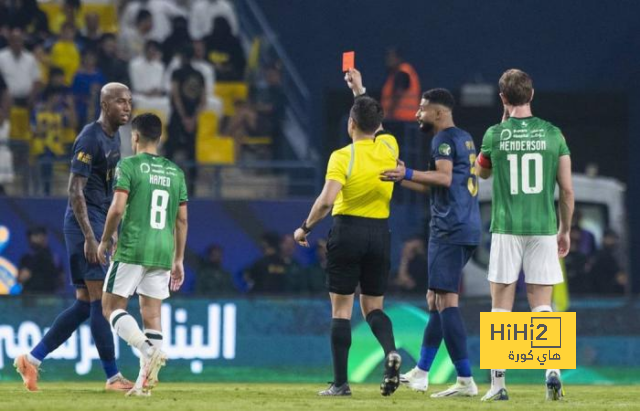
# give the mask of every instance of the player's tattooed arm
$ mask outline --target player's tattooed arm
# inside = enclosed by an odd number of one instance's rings
[[[89,221],[86,203],[83,190],[87,183],[87,177],[72,173],[70,177],[68,190],[70,203],[72,207],[74,215],[85,237],[84,249],[85,257],[90,264],[98,264],[98,259],[97,253],[98,251],[98,243]]]
[[[87,183],[87,177],[72,173],[69,182],[68,191],[70,203],[72,207],[74,215],[86,239],[87,238],[95,238],[92,228],[89,221],[86,203],[83,191]]]
[[[104,266],[107,262],[107,255],[114,253],[114,245],[117,240],[117,228],[124,214],[129,193],[121,191],[116,191],[109,209],[108,212],[102,236],[101,241],[98,247],[98,259]]]

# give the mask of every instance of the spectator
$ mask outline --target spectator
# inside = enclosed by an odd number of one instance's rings
[[[187,13],[186,9],[180,6],[177,2],[169,0],[138,0],[129,2],[125,7],[123,11],[120,26],[121,30],[128,29],[134,29],[136,18],[140,9],[145,8],[151,12],[153,20],[153,28],[150,35],[150,38],[162,43],[170,34],[172,30],[171,23],[171,19],[178,16],[186,17]]]
[[[191,62],[192,67],[200,72],[205,80],[205,92],[208,97],[213,97],[214,93],[215,75],[214,70],[210,62],[206,58],[206,47],[203,41],[193,41],[192,43],[194,52],[194,56]],[[171,77],[174,71],[180,67],[180,57],[175,55],[167,68],[167,80],[166,82],[168,91],[170,91],[171,85]]]
[[[264,79],[258,82],[251,87],[250,98],[251,103],[256,112],[256,125],[252,135],[261,136],[268,136],[272,138],[274,143],[275,159],[285,159],[291,157],[287,152],[288,145],[287,145],[283,135],[282,128],[285,112],[285,97],[282,85],[280,64],[275,63],[265,66],[264,73]]]
[[[223,17],[215,17],[213,25],[213,32],[205,38],[205,43],[207,47],[208,59],[214,66],[217,80],[222,82],[243,81],[246,64],[246,58],[242,47],[239,38],[233,34],[231,27],[227,19]]]
[[[63,268],[58,256],[53,253],[49,247],[47,231],[44,227],[36,227],[28,230],[27,234],[30,248],[30,251],[21,258],[19,266],[18,281],[22,287],[23,294],[53,294],[60,285],[63,278]]]
[[[7,23],[10,23],[14,27],[22,29],[25,32],[32,34],[36,33],[42,30],[48,32],[48,19],[46,13],[39,9],[37,2],[37,0],[23,0],[21,1],[17,1],[9,2],[9,6],[0,11],[0,16],[6,18]]]
[[[98,50],[100,45],[100,40],[102,36],[102,31],[100,27],[100,18],[98,14],[94,12],[84,14],[85,26],[81,33],[78,37],[78,41],[80,44],[83,51],[89,49]]]
[[[258,293],[281,293],[288,287],[286,275],[286,268],[278,249],[279,248],[280,238],[277,233],[266,233],[262,236],[261,243],[261,248],[264,255],[253,263],[245,272],[245,280],[249,285],[251,292]]]
[[[128,72],[127,67],[128,67],[127,63],[118,57],[117,52],[116,36],[110,33],[105,33],[102,37],[100,44],[100,49],[98,55],[98,66],[100,70],[105,78],[106,82],[117,82],[125,84],[129,84]]]
[[[53,161],[64,157],[67,151],[65,145],[65,134],[67,129],[76,129],[77,123],[72,97],[66,93],[62,87],[48,86],[43,93],[43,101],[36,106],[32,118],[33,138],[31,149],[32,156],[38,159],[38,164],[41,193],[48,197],[51,193],[51,188],[53,169]]]
[[[161,60],[161,50],[160,45],[157,41],[149,40],[145,45],[144,54],[136,57],[131,60],[129,64],[129,75],[133,92],[136,94],[147,97],[158,97],[164,95],[165,88],[163,83],[165,74],[164,66]]]
[[[10,100],[6,85],[1,75],[0,76],[0,195],[6,194],[4,186],[5,184],[12,183],[14,178],[13,159],[12,153],[8,146],[9,142],[9,131],[10,127],[9,118],[9,110]]]
[[[145,45],[144,55],[136,57],[129,62],[129,73],[133,94],[133,99],[134,107],[143,110],[150,110],[164,113],[164,118],[168,117],[170,110],[170,103],[169,99],[166,95],[166,91],[164,83],[165,79],[165,69],[163,64],[160,44],[154,40],[149,40]]]
[[[150,40],[150,34],[153,27],[153,22],[151,13],[145,9],[140,9],[136,18],[136,25],[134,29],[123,29],[119,37],[119,48],[120,56],[126,60],[142,55],[146,40]]]
[[[100,110],[100,104],[99,97],[101,88],[106,82],[105,78],[97,66],[97,52],[91,49],[87,49],[83,54],[82,59],[82,66],[75,76],[73,81],[72,90],[75,97],[75,107],[79,126],[95,121],[98,117]]]
[[[45,47],[43,42],[36,42],[32,47],[32,53],[37,62],[39,68],[40,74],[40,80],[42,84],[49,84],[50,72],[52,68],[51,62],[50,55],[48,51]],[[56,68],[62,73],[62,81],[64,84],[64,72],[60,69]]]
[[[225,117],[221,123],[221,128],[223,135],[232,137],[234,141],[235,158],[239,160],[243,159],[252,154],[245,151],[243,146],[246,138],[252,136],[256,135],[258,115],[251,102],[239,100],[234,103],[234,110],[235,114],[231,118]]]
[[[61,33],[65,24],[70,24],[74,27],[82,29],[84,24],[84,18],[81,11],[81,0],[64,0],[62,7],[62,13],[58,13],[51,23],[51,31],[56,34]]]
[[[50,57],[51,65],[61,68],[65,72],[65,85],[71,85],[71,84],[80,64],[80,53],[78,48],[75,43],[75,39],[76,31],[75,26],[71,23],[67,22],[62,25],[62,27],[59,38],[54,44],[51,50]]]
[[[24,35],[22,29],[15,28],[10,31],[9,38],[9,47],[0,51],[0,74],[4,79],[7,85],[9,93],[12,98],[14,106],[32,108],[41,87],[41,75],[38,63],[33,55],[24,48]]]
[[[238,35],[239,27],[237,16],[232,4],[227,0],[196,0],[191,7],[189,17],[189,32],[192,38],[198,40],[203,39],[213,31],[213,22],[216,17],[220,16],[225,18],[230,24],[233,35]]]
[[[609,294],[624,294],[628,280],[628,276],[619,263],[617,253],[619,250],[619,236],[613,230],[607,229],[604,234],[602,244],[602,248],[596,254],[592,264],[590,265],[588,274],[593,283],[593,292],[606,295]]]
[[[188,32],[186,17],[179,16],[172,19],[172,33],[166,38],[162,44],[164,64],[169,65],[180,50],[181,47],[186,44],[192,42]]]
[[[200,258],[197,267],[196,294],[201,296],[224,295],[229,295],[238,292],[233,283],[233,278],[230,272],[223,268],[223,250],[219,245],[215,244],[207,248],[205,258]]]
[[[414,236],[405,241],[402,250],[401,258],[397,277],[395,283],[402,291],[410,292],[414,292],[422,295],[426,295],[428,286],[428,268],[426,252],[426,245],[422,236]]]
[[[565,267],[570,293],[577,294],[594,293],[595,291],[593,281],[587,277],[588,263],[588,258],[580,249],[580,245],[581,229],[574,225],[571,229],[570,236],[571,240],[569,253],[564,260]]]
[[[11,103],[11,99],[7,89],[7,85],[0,73],[0,125],[6,122],[4,121],[9,119],[9,112]]]
[[[188,178],[187,182],[190,194],[195,197],[195,181],[197,174],[195,163],[195,146],[197,130],[198,118],[206,105],[205,81],[201,73],[192,67],[191,62],[193,55],[193,47],[189,43],[181,48],[181,67],[173,72],[171,79],[171,116],[169,124],[169,138],[166,144],[166,154],[168,158],[180,163]],[[185,159],[188,163],[184,163]]]
[[[306,279],[308,292],[312,294],[319,294],[327,291],[326,282],[326,276],[325,272],[327,261],[327,256],[326,258],[327,251],[326,246],[328,242],[324,239],[319,239],[316,246],[315,251],[316,261],[307,268],[304,276]]]
[[[586,229],[582,228],[583,215],[581,210],[576,209],[573,216],[572,223],[572,229],[575,228],[578,234],[576,236],[576,240],[578,244],[578,250],[588,258],[592,257],[597,251],[597,246],[595,236],[592,232]]]
[[[11,10],[9,6],[5,1],[0,1],[0,33],[1,33],[8,28],[11,20],[10,17]],[[3,48],[7,44],[3,44],[0,40],[0,48]],[[2,37],[0,34],[0,39],[2,39]]]
[[[299,262],[294,257],[296,250],[296,242],[291,234],[286,234],[280,239],[279,250],[279,254],[283,263],[285,271],[286,285],[282,291],[294,292],[296,293],[308,291],[307,279],[306,279],[304,270]]]
[[[48,78],[48,82],[47,87],[54,87],[59,88],[66,94],[71,96],[71,88],[65,84],[65,78],[64,71],[57,67],[52,67],[49,71]]]
[[[383,87],[381,101],[385,114],[385,118],[390,120],[415,122],[415,116],[419,105],[421,93],[421,88],[419,78],[416,72],[412,66],[404,60],[402,55],[397,48],[391,48],[387,50],[386,59],[386,63],[389,74]]]

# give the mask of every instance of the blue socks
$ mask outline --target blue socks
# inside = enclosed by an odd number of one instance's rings
[[[42,339],[30,353],[37,360],[42,361],[48,354],[56,349],[67,340],[80,325],[90,317],[90,303],[85,301],[76,300],[71,306],[58,315],[51,327]]]
[[[451,359],[457,371],[458,377],[471,377],[471,369],[468,357],[466,332],[462,318],[458,307],[449,307],[440,313],[442,324],[442,328],[444,340]]]
[[[101,301],[99,300],[91,302],[91,318],[90,323],[92,335],[102,363],[103,368],[108,380],[119,373],[116,363],[115,356],[115,349],[113,335],[109,324],[103,315]]]
[[[432,311],[429,311],[429,319],[424,331],[422,346],[420,354],[420,359],[417,364],[418,368],[424,371],[429,371],[443,338],[442,326],[439,312],[436,310]]]

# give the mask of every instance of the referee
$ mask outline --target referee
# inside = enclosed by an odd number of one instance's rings
[[[398,388],[401,357],[396,351],[391,321],[383,311],[383,302],[390,266],[390,234],[388,222],[393,185],[379,180],[384,169],[395,168],[398,156],[398,145],[394,137],[380,128],[384,110],[377,101],[367,96],[360,96],[364,92],[359,71],[351,69],[344,78],[357,97],[351,109],[348,124],[348,133],[353,143],[332,153],[328,164],[325,184],[322,192],[315,202],[308,217],[293,235],[299,244],[308,247],[307,236],[316,224],[325,217],[333,207],[333,226],[329,234],[327,246],[327,284],[329,289],[332,308],[331,343],[333,361],[334,379],[329,388],[318,393],[322,396],[351,396],[347,378],[348,353],[351,343],[351,318],[356,288],[360,285],[360,302],[363,314],[385,353],[385,368],[383,381],[380,387],[382,396],[389,396]]]

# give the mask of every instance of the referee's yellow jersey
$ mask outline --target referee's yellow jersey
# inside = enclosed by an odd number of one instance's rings
[[[385,219],[389,217],[390,211],[390,202],[395,183],[380,181],[380,175],[383,171],[395,168],[399,154],[399,148],[395,137],[385,132],[379,132],[374,140],[360,140],[332,153],[328,165],[326,179],[340,182],[343,186],[334,203],[332,215],[346,215],[369,218]]]

